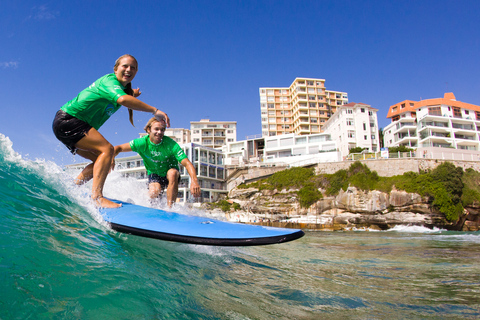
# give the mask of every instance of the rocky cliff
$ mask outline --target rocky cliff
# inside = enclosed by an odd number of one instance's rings
[[[462,217],[457,221],[453,223],[446,220],[443,214],[435,210],[430,204],[430,200],[419,195],[399,190],[393,190],[389,194],[378,191],[364,192],[353,187],[349,187],[346,191],[342,191],[335,197],[324,197],[307,209],[301,208],[297,200],[295,190],[259,190],[255,188],[230,190],[229,201],[239,203],[242,210],[227,213],[227,219],[249,223],[270,224],[275,221],[277,226],[289,226],[328,230],[351,230],[355,228],[365,228],[381,230],[392,228],[398,225],[410,225],[442,228],[452,230],[475,231],[480,230],[480,207],[467,207]]]

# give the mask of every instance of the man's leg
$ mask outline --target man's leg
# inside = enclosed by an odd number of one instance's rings
[[[178,193],[178,182],[180,175],[180,173],[175,169],[169,169],[166,176],[168,181],[167,194],[167,204],[169,208],[175,203]]]
[[[151,182],[149,185],[149,197],[152,199],[154,199],[158,197],[162,191],[161,184],[157,182]]]

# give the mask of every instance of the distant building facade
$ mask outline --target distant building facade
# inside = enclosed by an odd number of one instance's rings
[[[293,133],[300,135],[321,133],[325,122],[336,112],[337,107],[341,106],[348,103],[348,96],[346,92],[326,90],[324,79],[304,78],[296,78],[289,87],[259,87],[262,132],[262,136],[266,137]]]
[[[167,128],[165,132],[165,136],[167,136],[171,138],[177,142],[179,144],[186,144],[191,142],[191,133],[189,129],[179,128]]]
[[[332,140],[329,134],[325,133],[306,135],[298,135],[292,133],[275,136],[267,137],[256,137],[254,138],[227,144],[223,149],[225,157],[225,166],[259,165],[262,163],[282,163],[292,165],[299,164],[309,160],[311,163],[341,161],[336,142]]]
[[[236,141],[237,127],[237,121],[211,121],[208,119],[203,119],[199,121],[191,121],[190,123],[191,141],[196,144],[200,144],[206,147],[215,148],[220,148],[227,143]]]
[[[390,106],[387,118],[391,119],[391,123],[384,128],[384,143],[385,147],[404,146],[415,148],[451,148],[472,151],[480,151],[480,106],[458,101],[457,101],[453,93],[445,93],[443,98],[426,99],[420,101],[406,100]]]
[[[376,152],[380,151],[380,145],[378,128],[377,109],[373,108],[369,105],[361,103],[356,103],[352,102],[342,106],[337,107],[337,111],[332,116],[324,125],[324,132],[330,134],[331,138],[335,141],[343,158],[349,154],[351,148],[359,147],[364,148],[370,152]]]

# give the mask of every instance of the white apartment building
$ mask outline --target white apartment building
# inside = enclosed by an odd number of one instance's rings
[[[225,172],[223,155],[220,150],[207,147],[191,143],[180,145],[190,161],[194,165],[201,190],[201,198],[191,199],[197,202],[204,202],[215,201],[219,198],[221,194],[227,194],[225,179],[226,177]],[[115,159],[116,163],[116,171],[120,173],[125,177],[133,177],[139,180],[144,181],[147,185],[147,175],[142,158],[137,153],[137,155]],[[191,179],[185,168],[179,163],[181,178],[178,191],[177,202],[182,204],[190,200],[190,189]],[[71,169],[83,169],[89,162],[65,166]]]
[[[304,78],[296,78],[289,87],[265,87],[259,88],[262,131],[262,136],[266,137],[292,133],[299,135],[312,134],[323,132],[323,125],[335,112],[337,107],[348,103],[348,96],[346,92],[326,90],[324,79]]]
[[[227,143],[226,145],[221,148],[225,157],[224,161],[225,165],[240,165],[246,163],[255,163],[259,161],[263,161],[264,150],[265,146],[265,139],[259,135],[258,136],[254,136],[245,140]]]
[[[343,158],[347,157],[350,149],[356,147],[366,148],[369,152],[378,152],[380,148],[377,114],[378,109],[373,108],[369,105],[361,103],[352,103],[337,107],[337,112],[324,124],[324,132],[329,134],[336,143]]]
[[[211,121],[208,119],[203,119],[199,121],[191,121],[190,124],[191,137],[191,141],[196,144],[200,144],[206,147],[215,148],[220,148],[227,143],[236,141],[237,123],[236,121]]]
[[[391,123],[384,128],[384,141],[385,147],[404,146],[415,148],[450,148],[476,152],[480,150],[480,106],[457,101],[453,93],[445,93],[443,98],[437,98],[418,101],[406,100],[390,106],[387,118],[391,118]]]
[[[272,163],[283,163],[291,165],[299,164],[308,161],[313,163],[324,162],[340,161],[341,158],[337,148],[336,142],[331,139],[330,135],[325,133],[308,135],[297,135],[290,133],[276,136],[266,137],[260,137],[229,143],[223,148],[225,156],[225,165],[240,166],[247,164]]]

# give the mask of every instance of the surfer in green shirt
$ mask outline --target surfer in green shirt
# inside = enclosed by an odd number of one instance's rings
[[[148,175],[149,189],[149,195],[151,199],[158,197],[163,189],[167,188],[167,204],[169,208],[176,200],[178,192],[178,186],[180,178],[178,163],[185,167],[191,179],[190,192],[195,197],[200,197],[200,188],[194,166],[176,141],[164,135],[166,128],[166,124],[164,120],[159,121],[156,117],[152,117],[148,122],[144,129],[148,135],[114,147],[114,156],[116,156],[121,152],[128,152],[133,151],[138,153],[142,157]]]
[[[103,189],[106,178],[110,170],[114,157],[114,148],[98,131],[105,121],[122,106],[129,108],[130,120],[133,125],[132,110],[135,110],[152,113],[156,119],[165,121],[168,127],[171,123],[166,113],[137,99],[140,94],[140,89],[132,89],[131,81],[135,78],[138,68],[137,60],[132,55],[124,55],[116,60],[114,67],[114,73],[103,76],[87,88],[80,92],[77,97],[65,104],[56,114],[52,127],[55,135],[72,152],[92,161],[92,163],[86,166],[75,180],[77,184],[82,184],[93,178],[92,191],[92,198],[97,206],[107,208],[113,208],[122,206],[103,197]]]

